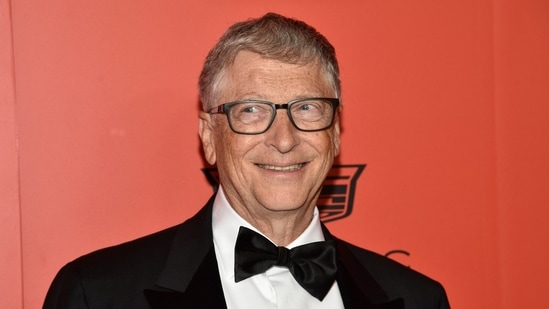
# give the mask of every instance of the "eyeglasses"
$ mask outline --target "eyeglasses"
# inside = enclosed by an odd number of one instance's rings
[[[210,114],[219,114],[223,113],[227,116],[230,128],[236,133],[252,135],[266,132],[271,126],[276,116],[277,109],[286,109],[289,118],[294,127],[301,131],[310,132],[325,130],[332,125],[336,111],[341,102],[336,98],[305,98],[293,100],[285,104],[276,104],[268,101],[260,100],[245,100],[226,103],[218,106],[209,111]]]

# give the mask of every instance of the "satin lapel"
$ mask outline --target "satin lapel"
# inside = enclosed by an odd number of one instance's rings
[[[213,246],[213,238],[211,226],[213,196],[205,207],[197,214],[182,225],[177,232],[163,270],[156,283],[158,288],[145,290],[144,292],[153,309],[168,308],[226,308]]]
[[[152,309],[157,309],[180,308],[184,309],[189,308],[213,308],[217,309],[226,308],[226,305],[220,280],[217,269],[217,264],[213,247],[207,254],[203,262],[198,268],[193,278],[188,285],[184,292],[164,290],[145,290],[145,294]]]
[[[404,309],[404,302],[402,299],[390,300],[388,296],[382,288],[371,275],[368,271],[352,253],[346,246],[344,242],[332,236],[324,225],[323,225],[325,238],[335,240],[337,244],[338,274],[337,280],[344,304],[346,309],[356,308],[365,309]]]

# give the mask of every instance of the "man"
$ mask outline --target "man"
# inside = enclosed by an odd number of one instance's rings
[[[44,308],[379,308],[409,308],[414,309],[449,308],[444,290],[440,284],[410,269],[377,254],[361,249],[332,236],[320,221],[316,203],[323,181],[339,151],[340,141],[339,115],[341,111],[339,71],[334,49],[324,37],[302,22],[274,14],[267,14],[261,18],[235,24],[228,30],[209,54],[200,77],[200,92],[203,109],[199,116],[199,132],[207,162],[217,165],[220,181],[219,190],[200,212],[183,224],[137,240],[89,254],[66,265],[55,278],[46,298]]]

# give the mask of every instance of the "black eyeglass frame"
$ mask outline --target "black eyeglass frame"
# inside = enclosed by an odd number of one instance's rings
[[[257,100],[253,99],[249,100],[234,101],[225,103],[211,109],[208,113],[211,114],[225,114],[230,127],[232,131],[239,134],[252,135],[256,135],[264,133],[269,130],[272,125],[277,114],[277,109],[286,109],[288,117],[293,126],[300,131],[307,132],[315,132],[325,130],[332,126],[337,111],[340,104],[340,98],[315,97],[310,98],[305,98],[295,99],[283,104],[279,104],[264,100]],[[267,104],[271,106],[273,110],[269,123],[264,130],[257,132],[243,132],[235,130],[230,120],[229,113],[231,107],[237,104],[241,104],[242,103],[258,103]],[[290,112],[290,108],[293,104],[310,100],[322,100],[331,103],[332,107],[332,115],[329,124],[324,127],[312,130],[302,129],[297,126]]]

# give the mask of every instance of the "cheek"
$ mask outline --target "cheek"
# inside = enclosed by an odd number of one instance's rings
[[[235,166],[240,164],[249,148],[251,148],[250,143],[248,136],[243,135],[239,135],[233,132],[229,130],[230,131],[225,130],[222,132],[216,135],[216,147],[218,155],[218,164],[224,164],[228,166],[227,168],[235,167]]]
[[[333,157],[337,155],[339,151],[339,135],[332,131],[326,131],[322,137],[318,137],[318,140],[323,142],[319,143],[319,151],[321,151],[323,155],[330,156],[328,157]]]

